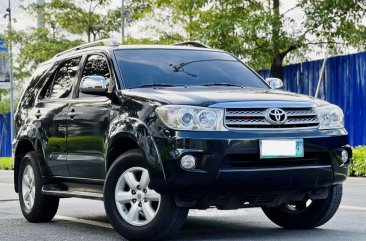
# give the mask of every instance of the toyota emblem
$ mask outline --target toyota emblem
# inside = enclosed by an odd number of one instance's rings
[[[277,108],[269,108],[271,109],[267,109],[265,113],[265,118],[269,123],[277,125],[284,124],[287,120],[287,115],[285,111],[281,109]]]

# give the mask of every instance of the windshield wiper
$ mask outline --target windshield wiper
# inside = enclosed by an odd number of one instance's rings
[[[224,83],[206,83],[208,84],[203,84],[199,86],[234,86],[244,88],[244,86],[238,84]]]
[[[141,88],[156,87],[176,87],[180,86],[181,88],[181,86],[185,87],[185,85],[179,84],[165,84],[159,83],[155,83],[153,84],[144,84],[135,86],[132,88]]]

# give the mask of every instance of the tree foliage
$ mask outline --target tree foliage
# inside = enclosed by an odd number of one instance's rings
[[[348,46],[359,47],[364,47],[364,39],[366,31],[363,21],[366,11],[366,0],[297,0],[292,8],[281,12],[281,4],[285,1],[277,0],[194,0],[154,0],[155,5],[168,7],[172,9],[172,13],[183,25],[188,37],[200,40],[216,48],[221,48],[233,53],[248,61],[256,69],[271,68],[271,75],[277,77],[282,77],[282,67],[285,58],[303,56],[303,53],[316,46],[323,48],[330,48],[335,53],[339,53]],[[290,15],[292,11],[305,15],[301,21]]]
[[[23,31],[18,32],[14,34],[14,39],[15,43],[19,45],[19,53],[17,57],[17,64],[15,67],[15,79],[19,80],[24,79],[30,76],[32,72],[39,64],[48,60],[58,53],[66,49],[79,45],[84,41],[80,40],[70,40],[63,36],[58,36],[56,37],[52,34],[46,29],[35,29],[29,32]]]
[[[25,7],[31,14],[36,15],[38,12],[39,8],[43,8],[45,25],[47,29],[50,29],[53,34],[60,30],[64,32],[82,36],[86,35],[88,42],[108,36],[110,33],[119,29],[118,20],[120,16],[120,10],[107,10],[110,1],[108,0],[78,0],[74,1],[62,0],[51,0],[50,2],[45,4],[45,6],[39,6],[36,2]],[[106,10],[106,13],[101,11],[101,10]]]
[[[8,41],[11,40],[15,49],[14,62],[14,83],[16,88],[21,92],[24,87],[24,81],[28,79],[39,64],[53,57],[54,55],[67,49],[83,43],[85,38],[89,41],[107,37],[113,32],[118,30],[120,26],[119,21],[121,14],[119,9],[111,9],[109,5],[110,0],[78,0],[74,1],[62,0],[52,0],[41,6],[34,3],[23,5],[20,6],[35,18],[41,9],[43,13],[43,18],[44,28],[31,28],[21,31],[5,32],[3,37]],[[7,96],[10,91],[4,90],[0,90],[0,100]],[[9,104],[2,101],[4,105],[0,108],[4,109]]]
[[[312,50],[316,46],[321,49],[328,48],[334,53],[339,53],[348,46],[363,48],[365,44],[366,28],[363,23],[365,14],[366,0],[299,0],[293,1],[293,8],[284,10],[281,5],[285,1],[277,0],[135,0],[126,0],[126,22],[131,25],[136,21],[141,20],[147,28],[155,28],[157,34],[153,37],[145,37],[141,39],[128,38],[126,43],[159,43],[166,44],[190,39],[202,41],[213,47],[227,50],[243,59],[256,69],[272,68],[271,75],[277,77],[282,77],[282,67],[284,62],[303,57],[307,51]],[[16,80],[26,79],[38,64],[48,59],[58,52],[82,43],[82,39],[89,41],[107,37],[113,32],[119,32],[121,12],[118,8],[110,8],[110,0],[49,0],[43,7],[45,28],[22,31],[12,34],[20,52],[16,57],[15,74]],[[34,3],[23,7],[35,17],[41,7]],[[302,20],[296,19],[290,14],[294,11],[304,16]]]

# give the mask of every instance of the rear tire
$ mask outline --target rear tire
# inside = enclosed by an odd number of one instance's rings
[[[18,186],[20,206],[24,217],[30,222],[48,222],[52,220],[56,213],[58,208],[59,202],[59,198],[57,197],[43,195],[41,190],[44,184],[43,178],[39,168],[37,156],[35,152],[28,152],[24,157],[21,162],[18,178]]]
[[[104,203],[106,212],[110,222],[115,230],[122,236],[129,240],[160,240],[166,238],[179,230],[183,225],[186,219],[189,209],[176,207],[173,197],[167,195],[159,194],[149,187],[150,180],[148,170],[146,169],[144,157],[138,150],[131,150],[118,157],[108,171],[104,187]]]
[[[330,188],[328,196],[326,199],[316,200],[311,201],[309,205],[306,204],[306,201],[289,204],[282,204],[281,206],[272,208],[262,208],[265,214],[271,221],[280,226],[287,229],[309,229],[317,227],[322,225],[329,221],[334,215],[338,209],[341,202],[342,196],[342,184],[338,184]]]

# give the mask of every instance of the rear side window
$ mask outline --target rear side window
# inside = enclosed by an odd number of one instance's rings
[[[77,76],[78,71],[81,58],[82,57],[77,57],[79,58],[70,59],[61,64],[54,77],[54,79],[51,85],[50,85],[45,97],[52,98],[50,99],[62,98],[66,98],[70,97],[74,80]]]
[[[20,103],[19,107],[24,108],[28,108],[33,105],[36,96],[39,90],[42,86],[42,83],[47,73],[51,66],[51,64],[46,64],[39,66],[33,74],[30,82],[23,95],[23,97]],[[39,80],[43,79],[42,80],[42,81]]]

